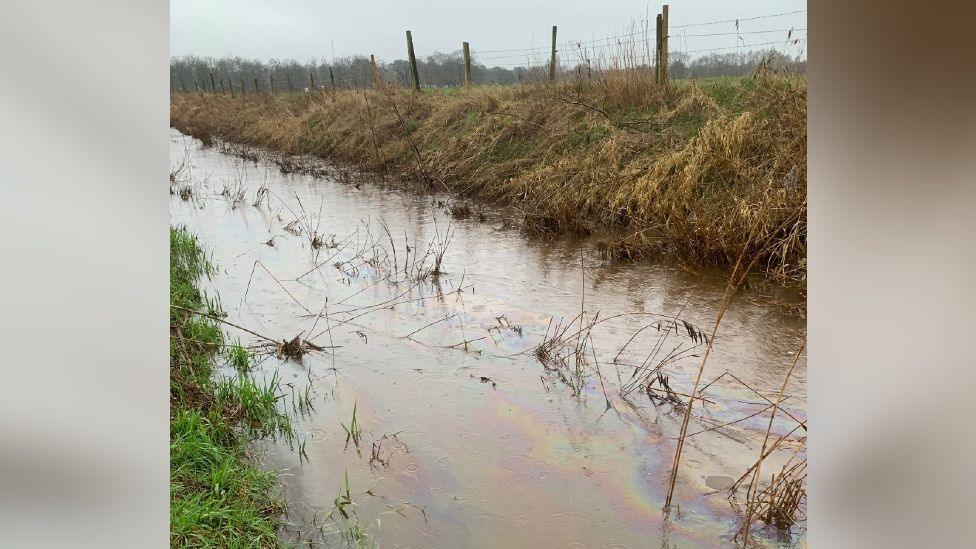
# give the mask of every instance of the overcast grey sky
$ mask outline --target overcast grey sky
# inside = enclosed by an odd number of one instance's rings
[[[652,41],[654,19],[663,2],[612,0],[491,0],[484,2],[397,0],[171,0],[171,55],[230,56],[259,59],[328,60],[335,57],[376,54],[378,59],[387,61],[406,57],[405,30],[412,30],[417,55],[422,57],[438,51],[446,53],[460,49],[462,40],[470,42],[478,60],[489,65],[525,64],[528,56],[544,60],[553,25],[558,25],[558,43],[574,40],[590,41],[632,32],[632,24],[639,29],[646,14],[650,14]],[[689,0],[670,3],[671,51],[692,51],[710,48],[750,49],[741,45],[777,42],[768,46],[783,50],[788,28],[806,28],[806,12],[748,20],[753,17],[807,9],[806,0],[760,0],[735,2],[727,0]],[[681,25],[702,23],[740,18],[739,35],[699,36],[695,35],[737,32],[735,22],[685,28]],[[520,49],[538,47],[539,51],[484,51]],[[796,31],[793,37],[806,38],[806,31]],[[799,53],[800,46],[790,46],[789,54]],[[603,46],[606,40],[592,45]]]

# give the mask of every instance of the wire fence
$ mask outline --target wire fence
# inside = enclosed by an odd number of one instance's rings
[[[742,52],[757,48],[774,49],[786,56],[796,58],[805,57],[807,27],[798,27],[745,30],[742,23],[778,18],[805,13],[806,9],[797,10],[730,19],[669,25],[669,29],[680,31],[669,33],[668,38],[677,41],[682,46],[671,50],[672,61],[689,62],[681,56],[714,52],[738,51]],[[641,22],[641,29],[629,32],[584,40],[565,40],[557,43],[556,52],[559,57],[557,61],[564,69],[578,59],[573,58],[573,53],[591,55],[616,50],[632,52],[634,46],[643,49],[644,58],[651,58],[654,30],[647,20]],[[472,49],[472,61],[486,66],[508,68],[529,67],[548,63],[552,50],[551,45],[521,48],[501,49]],[[728,46],[706,47],[694,47],[694,38],[734,37],[736,44]],[[718,32],[687,32],[688,28],[724,25],[732,27]],[[782,39],[759,42],[748,42],[746,37],[781,34]]]
[[[373,75],[407,86],[412,85],[414,63],[422,86],[453,87],[468,81],[477,84],[513,84],[549,72],[553,75],[580,71],[582,67],[614,66],[623,60],[631,67],[652,67],[657,65],[654,21],[646,19],[632,24],[628,32],[584,39],[562,40],[542,46],[470,50],[470,64],[465,62],[461,49],[447,54],[436,52],[417,56],[413,61],[397,60],[389,63],[375,62],[367,56],[353,56],[325,63],[269,62],[250,61],[237,58],[216,60],[187,57],[171,59],[171,84],[174,90],[229,91],[302,91],[311,89],[364,88],[374,85]],[[805,9],[727,19],[667,24],[668,73],[673,77],[737,75],[746,74],[765,56],[773,52],[792,70],[804,72],[808,29],[804,25],[791,27],[783,23],[785,18],[805,13]]]

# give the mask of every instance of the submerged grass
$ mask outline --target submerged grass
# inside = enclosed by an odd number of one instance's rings
[[[170,451],[170,546],[189,547],[278,547],[278,521],[284,510],[283,503],[275,496],[277,479],[274,473],[260,471],[251,463],[244,446],[254,437],[292,434],[289,419],[277,411],[277,377],[261,385],[243,374],[233,379],[214,379],[214,361],[224,346],[224,336],[213,320],[189,313],[187,309],[209,314],[220,313],[216,303],[207,299],[198,286],[199,277],[211,275],[213,268],[193,235],[182,228],[170,228],[170,301],[172,306],[170,314],[170,390],[171,394]],[[245,370],[251,358],[245,348],[235,343],[228,352],[229,362]]]
[[[345,424],[341,424],[347,436],[345,442],[347,446],[351,440],[356,447],[358,452],[361,443],[362,431],[357,418],[357,409],[358,403],[354,403],[352,414],[352,417],[348,426]]]
[[[171,125],[204,141],[216,137],[292,155],[313,155],[354,164],[364,170],[394,174],[430,188],[507,204],[521,210],[527,229],[537,233],[570,232],[584,234],[611,227],[629,236],[618,245],[632,257],[655,252],[674,253],[689,263],[730,267],[748,241],[772,241],[755,267],[781,282],[806,280],[806,79],[765,73],[749,78],[678,82],[668,87],[656,85],[640,70],[614,69],[586,78],[549,85],[468,88],[452,94],[415,93],[388,85],[372,90],[249,95],[247,101],[220,94],[184,93],[172,96]]]

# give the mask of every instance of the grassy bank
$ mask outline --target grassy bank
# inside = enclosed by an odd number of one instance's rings
[[[436,190],[501,202],[518,209],[532,232],[607,232],[610,255],[631,259],[654,253],[675,254],[690,264],[730,266],[744,248],[759,256],[756,268],[783,282],[803,282],[806,275],[806,80],[766,74],[751,78],[680,82],[667,88],[653,84],[641,71],[609,71],[594,80],[568,81],[553,86],[479,87],[461,91],[416,93],[388,86],[376,90],[248,95],[174,93],[171,104],[171,125],[206,141],[215,136],[236,143],[265,147],[286,154],[309,154],[353,164],[365,170],[393,174]]]
[[[219,306],[200,291],[197,280],[212,273],[212,267],[193,235],[182,229],[170,229],[170,304],[170,379],[171,407],[170,440],[170,523],[171,547],[277,547],[278,518],[284,511],[282,502],[276,498],[276,474],[260,471],[251,464],[245,449],[246,443],[256,437],[271,435],[290,435],[290,420],[278,412],[275,406],[277,388],[274,383],[256,383],[247,373],[250,360],[249,352],[239,345],[227,345],[222,331],[214,321],[189,310],[220,317]],[[240,375],[217,379],[214,374],[215,363],[218,359],[236,367]]]

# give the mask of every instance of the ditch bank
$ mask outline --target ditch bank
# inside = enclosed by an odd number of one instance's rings
[[[200,280],[216,271],[194,235],[180,227],[170,229],[170,542],[173,547],[279,547],[280,518],[286,509],[279,495],[277,473],[259,469],[248,449],[249,442],[268,437],[281,437],[292,440],[291,420],[276,408],[279,388],[274,381],[270,383],[257,381],[248,373],[255,359],[241,344],[228,344],[217,320],[223,315],[216,300],[207,296],[200,288]],[[238,371],[236,376],[214,375],[220,362]]]
[[[262,147],[284,155],[311,155],[353,165],[363,170],[390,175],[428,189],[505,204],[520,211],[526,230],[544,234],[610,232],[607,255],[630,260],[657,254],[673,255],[688,265],[731,268],[742,255],[755,259],[754,270],[783,285],[804,285],[806,275],[806,79],[768,75],[751,78],[680,82],[666,88],[647,84],[622,71],[594,81],[565,82],[554,86],[489,87],[416,93],[392,87],[358,91],[265,94],[175,93],[171,100],[171,126],[209,143],[214,137],[242,145]]]

